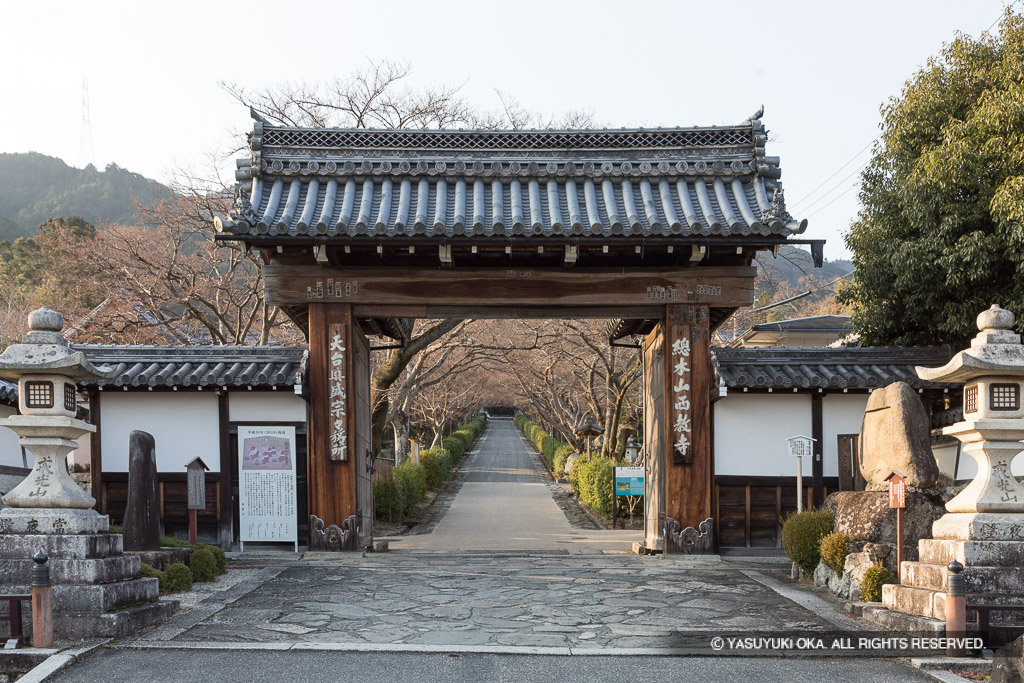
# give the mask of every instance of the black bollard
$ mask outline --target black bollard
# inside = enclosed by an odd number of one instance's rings
[[[155,442],[154,437],[148,433],[136,430],[131,432],[129,442],[129,489],[123,524],[124,542],[124,550],[129,551],[159,550],[159,507]]]

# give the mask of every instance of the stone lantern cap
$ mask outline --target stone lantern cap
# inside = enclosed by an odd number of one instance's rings
[[[1021,336],[1012,331],[1015,323],[1015,315],[995,304],[977,316],[977,324],[980,332],[971,342],[971,347],[958,353],[946,365],[937,368],[915,367],[917,374],[921,379],[937,382],[957,382],[964,383],[978,377],[995,375],[1004,376],[1024,376],[1024,347],[1021,343]]]
[[[44,307],[29,314],[28,320],[30,331],[24,335],[22,344],[12,344],[0,356],[0,376],[18,378],[29,375],[48,374],[62,375],[74,380],[93,380],[111,377],[114,369],[104,367],[98,368],[92,365],[81,351],[72,351],[61,331],[65,323],[60,312]]]

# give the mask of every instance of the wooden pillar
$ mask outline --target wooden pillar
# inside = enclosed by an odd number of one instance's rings
[[[664,546],[662,533],[665,521],[665,468],[668,431],[666,427],[666,369],[664,323],[659,323],[643,342],[643,405],[644,425],[645,509],[644,526],[645,547],[651,550],[662,550]]]
[[[820,507],[824,502],[823,467],[823,402],[821,393],[813,392],[811,401],[812,435],[813,440],[812,445],[812,495],[809,502],[809,508]]]
[[[665,515],[678,521],[682,527],[695,526],[712,516],[712,482],[710,400],[713,381],[713,372],[710,354],[710,336],[708,306],[669,304],[666,308],[665,364],[666,376],[666,464]]]
[[[309,307],[310,377],[309,442],[307,476],[309,514],[318,516],[327,525],[339,525],[350,516],[356,514],[356,479],[354,475],[353,441],[355,413],[351,405],[353,375],[351,345],[353,326],[351,305],[339,303],[311,303]]]
[[[96,500],[95,509],[102,514],[107,514],[103,504],[102,491],[102,463],[100,421],[100,400],[101,392],[95,389],[90,393],[89,408],[90,422],[97,428],[90,436],[90,480],[91,494]]]
[[[220,467],[218,482],[218,543],[223,548],[231,548],[234,542],[233,533],[233,517],[234,503],[232,499],[231,476],[233,458],[237,456],[230,450],[230,421],[228,392],[225,390],[218,393],[219,433]],[[190,516],[196,512],[189,510]]]

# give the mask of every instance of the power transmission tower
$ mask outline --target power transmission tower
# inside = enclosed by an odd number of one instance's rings
[[[94,163],[94,146],[91,122],[88,83],[87,78],[83,76],[82,85],[82,114],[80,138],[80,148],[79,152],[80,162],[83,168],[88,165]]]

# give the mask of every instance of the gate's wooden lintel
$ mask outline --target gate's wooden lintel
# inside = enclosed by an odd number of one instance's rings
[[[354,305],[496,307],[629,307],[674,304],[700,304],[721,307],[747,306],[753,302],[755,269],[747,266],[640,270],[608,269],[441,269],[418,269],[371,267],[338,269],[300,266],[269,265],[264,268],[268,304],[281,305],[337,302]]]

